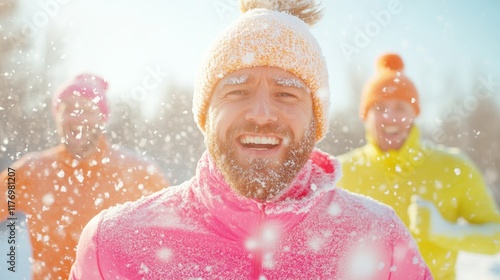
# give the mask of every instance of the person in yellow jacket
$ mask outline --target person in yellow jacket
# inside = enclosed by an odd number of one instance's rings
[[[55,93],[53,103],[53,113],[61,139],[61,144],[44,151],[28,153],[15,162],[0,174],[0,183],[4,186],[0,200],[0,221],[7,219],[7,225],[18,226],[20,221],[20,212],[25,213],[32,247],[32,271],[33,279],[68,279],[71,266],[74,261],[77,243],[83,228],[88,221],[102,210],[120,203],[135,200],[168,186],[167,180],[153,161],[146,160],[122,148],[118,149],[112,146],[106,138],[104,130],[109,113],[109,109],[106,95],[108,84],[103,78],[90,73],[83,73],[60,87]],[[14,267],[10,272],[10,279],[18,279]],[[8,241],[11,246],[19,246],[13,238]],[[15,231],[11,231],[10,236],[16,237]],[[20,248],[14,248],[14,253]]]
[[[409,228],[417,241],[421,252],[435,278],[440,280],[455,279],[455,264],[459,250],[484,254],[495,254],[500,252],[500,212],[477,167],[458,149],[429,144],[421,141],[419,130],[414,122],[420,112],[418,92],[410,79],[404,75],[404,65],[400,55],[389,53],[381,56],[377,62],[377,72],[373,78],[367,82],[363,90],[360,107],[360,114],[365,125],[367,144],[340,156],[343,174],[338,186],[353,192],[363,194],[392,207]]]

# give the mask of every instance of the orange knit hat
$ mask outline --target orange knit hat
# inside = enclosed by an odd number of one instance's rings
[[[367,113],[371,106],[378,101],[390,99],[396,99],[408,102],[413,106],[417,115],[420,113],[419,104],[419,99],[417,90],[411,80],[403,74],[404,64],[399,54],[390,53],[380,56],[376,64],[377,73],[365,84],[361,98],[360,109],[361,119],[366,120]]]
[[[329,92],[328,75],[325,58],[317,41],[310,31],[309,24],[313,24],[319,18],[310,15],[311,9],[307,9],[313,1],[308,0],[280,1],[267,1],[247,0],[240,3],[242,10],[244,14],[238,19],[212,43],[201,65],[200,71],[195,86],[193,100],[193,109],[194,119],[203,133],[206,125],[206,113],[215,85],[225,76],[239,69],[262,66],[278,67],[295,75],[303,80],[311,90],[314,115],[316,123],[316,141],[322,140],[328,129]],[[302,10],[302,14],[293,14],[297,10]]]

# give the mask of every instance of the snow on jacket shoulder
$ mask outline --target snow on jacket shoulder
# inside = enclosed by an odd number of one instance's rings
[[[85,227],[79,242],[76,261],[72,267],[71,279],[184,279],[191,278],[214,279],[306,279],[428,279],[432,278],[417,249],[414,241],[404,225],[390,208],[369,199],[333,187],[340,173],[338,161],[315,149],[311,158],[291,185],[276,201],[261,204],[235,194],[227,184],[206,153],[199,162],[196,177],[178,186],[171,187],[137,201],[111,208],[100,213]]]

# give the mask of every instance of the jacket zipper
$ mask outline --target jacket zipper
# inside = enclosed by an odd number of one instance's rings
[[[258,247],[255,253],[252,268],[253,273],[252,274],[252,279],[259,279],[260,276],[262,271],[262,263],[263,253],[262,248]],[[257,224],[259,235],[260,233],[263,225],[266,219],[265,210],[265,204],[259,204],[260,212],[259,223]],[[260,239],[260,234],[259,237]]]

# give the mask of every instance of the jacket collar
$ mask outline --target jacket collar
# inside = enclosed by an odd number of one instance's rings
[[[381,165],[386,171],[399,173],[403,171],[408,172],[415,169],[409,167],[417,165],[419,162],[423,161],[426,154],[426,150],[420,139],[420,132],[417,126],[414,124],[410,131],[410,133],[402,147],[398,150],[381,151],[374,137],[368,133],[366,136],[367,140],[366,151],[369,158],[381,163]]]
[[[244,197],[236,193],[226,182],[223,176],[207,152],[204,153],[198,164],[196,175],[196,186],[193,190],[196,197],[211,213],[204,218],[208,224],[215,230],[229,238],[238,238],[247,237],[255,234],[254,230],[260,228],[264,224],[275,223],[284,230],[289,229],[304,217],[310,208],[314,206],[325,193],[333,189],[340,176],[340,165],[338,161],[325,153],[315,149],[306,163],[290,186],[281,193],[276,199],[263,203]]]

